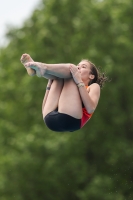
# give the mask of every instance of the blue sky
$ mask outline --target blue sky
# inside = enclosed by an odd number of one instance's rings
[[[6,42],[4,38],[8,25],[12,25],[16,27],[21,27],[21,26],[26,19],[31,15],[34,9],[38,7],[39,3],[42,1],[40,0],[20,0],[22,1],[16,0],[4,0],[1,2],[0,9],[0,45],[4,45],[4,42]]]

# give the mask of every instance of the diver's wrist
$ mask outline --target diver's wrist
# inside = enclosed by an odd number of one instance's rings
[[[86,86],[85,85],[83,81],[82,81],[78,83],[77,86],[78,88]]]

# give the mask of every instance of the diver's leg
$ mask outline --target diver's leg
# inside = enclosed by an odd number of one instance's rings
[[[67,114],[75,118],[80,119],[82,118],[82,102],[80,96],[79,91],[77,86],[72,78],[68,79],[64,79],[64,83],[63,84],[63,79],[54,80],[51,87],[50,91],[48,95],[46,103],[43,109],[43,118],[50,112],[54,110],[58,107],[58,112],[62,113]]]
[[[31,68],[35,70],[37,75],[37,76],[41,77],[45,77],[46,74],[55,76],[56,77],[64,79],[65,78],[71,78],[72,76],[70,70],[70,65],[69,63],[65,64],[61,63],[63,64],[49,64],[38,62],[29,62],[25,64],[26,69],[27,68]]]
[[[47,97],[46,103],[45,104],[42,109],[43,118],[49,113],[52,111],[54,111],[58,106],[58,104],[60,96],[63,86],[64,82],[63,79],[55,79],[57,80],[53,80],[49,93]]]
[[[82,118],[82,102],[80,96],[79,91],[77,86],[72,78],[68,79],[64,79],[64,84],[60,97],[58,107],[58,112],[67,114],[75,118],[80,119]]]

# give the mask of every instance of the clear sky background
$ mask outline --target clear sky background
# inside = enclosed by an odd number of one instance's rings
[[[29,17],[30,17],[35,8],[37,8],[41,0],[0,0],[0,45],[4,45],[4,42],[6,42],[4,38],[5,34],[7,30],[8,25],[12,25],[19,28],[20,27],[21,27],[24,21]]]

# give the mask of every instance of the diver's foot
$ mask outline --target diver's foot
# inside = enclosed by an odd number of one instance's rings
[[[46,72],[46,67],[44,63],[38,62],[36,62],[32,61],[34,62],[29,62],[23,65],[27,68],[30,68],[34,70],[35,70],[37,76],[40,77],[44,77],[44,76]]]
[[[25,53],[25,54],[22,55],[20,60],[23,65],[25,66],[26,63],[30,62],[34,62],[32,58],[31,59],[30,55]],[[26,69],[28,74],[31,76],[34,76],[36,73],[37,72],[33,69],[28,67]]]

